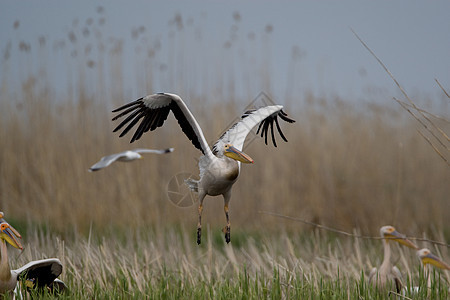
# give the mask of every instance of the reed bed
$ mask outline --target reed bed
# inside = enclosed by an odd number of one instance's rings
[[[255,165],[243,166],[240,180],[235,184],[230,209],[234,228],[251,230],[262,226],[275,231],[286,226],[298,230],[309,229],[261,215],[260,210],[287,214],[346,230],[357,228],[373,234],[384,224],[397,224],[413,233],[430,232],[441,229],[448,235],[449,221],[448,198],[450,177],[448,167],[433,153],[408,120],[401,120],[400,112],[385,107],[367,108],[360,112],[348,104],[336,102],[298,109],[292,108],[285,110],[298,121],[293,126],[283,126],[289,143],[280,143],[277,148],[265,146],[262,139],[256,138],[245,150],[255,159]],[[14,101],[1,103],[2,118],[0,135],[1,153],[0,183],[2,208],[9,216],[32,223],[43,223],[62,232],[68,225],[86,232],[92,222],[98,229],[121,224],[125,217],[128,226],[179,224],[195,227],[196,206],[181,208],[173,205],[167,196],[167,186],[172,177],[181,172],[188,172],[198,177],[197,160],[199,153],[184,136],[172,116],[165,127],[146,135],[139,142],[129,145],[127,137],[120,139],[112,131],[110,108],[85,100],[80,103],[52,103],[43,96],[19,106],[11,106]],[[140,164],[117,164],[99,172],[89,173],[87,169],[102,156],[135,147],[176,148],[174,153],[162,156],[147,155]],[[239,116],[239,112],[226,104],[192,108],[202,124],[213,124],[205,129],[211,144],[229,121],[219,113],[214,119],[206,113],[210,108],[214,111]],[[222,200],[218,198],[206,198],[205,220],[215,226],[222,224]]]

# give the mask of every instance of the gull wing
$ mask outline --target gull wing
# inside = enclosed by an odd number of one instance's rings
[[[148,153],[159,154],[163,154],[170,153],[174,151],[174,148],[169,148],[160,150],[148,149],[142,148],[138,148],[138,149],[131,150],[138,153]]]
[[[124,156],[125,151],[120,153],[114,154],[102,157],[99,162],[95,163],[94,165],[90,167],[89,171],[94,172],[92,171],[97,171],[108,166],[123,156]]]

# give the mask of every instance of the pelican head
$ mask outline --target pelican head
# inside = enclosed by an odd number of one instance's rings
[[[436,256],[432,254],[430,250],[426,248],[424,248],[417,251],[417,256],[419,257],[422,262],[424,266],[428,264],[432,265],[438,268],[443,269],[450,270],[450,265],[449,265],[440,259]]]
[[[239,161],[243,163],[254,163],[253,159],[249,156],[243,152],[234,147],[233,145],[229,144],[225,144],[224,147],[224,155],[235,160]]]
[[[15,228],[10,225],[9,224],[10,228],[10,229],[16,237],[21,238],[22,238],[20,234]],[[4,213],[2,212],[0,212],[0,224],[7,221],[4,220]]]
[[[405,235],[400,233],[392,226],[382,226],[380,230],[381,237],[385,238],[385,241],[388,242],[391,240],[393,240],[401,244],[410,248],[417,249],[419,248],[411,241],[407,239]]]
[[[19,240],[20,236],[16,236],[12,230],[11,231],[11,227],[8,223],[4,222],[0,224],[0,239],[1,239],[7,242],[16,248],[22,250],[23,248]]]

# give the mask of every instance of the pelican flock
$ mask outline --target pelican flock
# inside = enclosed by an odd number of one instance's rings
[[[197,244],[201,244],[201,219],[203,208],[203,201],[206,195],[215,196],[222,195],[224,199],[224,210],[226,218],[226,225],[223,230],[226,242],[230,243],[230,224],[228,204],[231,198],[231,188],[236,181],[240,171],[241,163],[253,163],[253,159],[242,151],[245,139],[248,134],[256,125],[260,124],[257,133],[261,132],[261,137],[265,136],[265,144],[270,130],[273,142],[276,147],[274,122],[282,139],[287,142],[286,138],[281,131],[278,118],[289,123],[295,122],[282,110],[283,106],[277,105],[263,107],[245,112],[240,121],[229,128],[219,139],[211,149],[208,144],[198,123],[180,96],[168,93],[159,93],[146,96],[117,108],[113,112],[118,114],[111,120],[115,121],[125,116],[127,117],[114,129],[114,133],[126,126],[121,133],[120,138],[126,134],[141,120],[129,143],[139,140],[145,132],[154,130],[163,125],[170,111],[172,111],[182,130],[195,147],[202,152],[199,162],[200,180],[190,180],[186,182],[191,190],[198,192],[198,198],[199,202],[198,211]]]
[[[89,172],[97,171],[106,167],[116,161],[126,162],[130,162],[142,158],[141,153],[165,154],[173,152],[175,148],[171,148],[160,150],[138,148],[140,149],[129,150],[114,154],[102,157],[99,161],[89,168]]]
[[[62,273],[62,264],[57,258],[44,259],[30,262],[18,269],[12,270],[11,271],[8,259],[7,243],[18,249],[23,250],[23,247],[20,241],[21,235],[8,223],[3,218],[3,213],[0,212],[1,216],[0,231],[0,288],[0,294],[12,293],[14,289],[18,288],[18,280],[23,279],[27,289],[38,289],[46,288],[51,292],[57,291],[62,293],[66,288],[64,282],[56,278]]]
[[[399,243],[410,248],[417,249],[418,247],[411,241],[406,238],[406,236],[400,233],[392,226],[387,225],[380,228],[380,235],[381,235],[384,247],[384,256],[383,261],[379,269],[375,268],[372,269],[369,276],[369,282],[374,284],[378,287],[383,288],[387,287],[394,282],[397,292],[401,291],[403,285],[401,279],[401,272],[397,267],[392,265],[391,258],[391,254],[390,241],[394,241]]]

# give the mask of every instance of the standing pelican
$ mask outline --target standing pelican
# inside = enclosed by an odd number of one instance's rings
[[[27,288],[41,288],[45,287],[52,291],[56,290],[63,291],[66,287],[64,283],[60,280],[56,279],[62,272],[62,264],[58,259],[54,258],[33,261],[16,270],[11,270],[9,264],[6,243],[7,242],[17,249],[24,249],[20,241],[19,242],[20,235],[16,235],[9,224],[3,221],[0,225],[0,279],[0,294],[13,291],[16,287],[19,279],[24,279]]]
[[[6,242],[10,244],[14,247],[22,250],[23,248],[19,240],[20,237],[15,235],[15,234],[12,230],[10,225],[4,221],[0,225],[0,257],[0,295],[5,293],[11,291],[16,287],[17,283],[17,274],[11,271],[9,264],[8,257]]]
[[[432,254],[430,250],[426,248],[424,248],[417,251],[417,255],[423,264],[424,266],[431,265],[432,265],[438,268],[446,270],[450,270],[450,265],[445,262],[433,254]]]
[[[421,261],[424,266],[424,270],[425,276],[427,279],[427,289],[430,290],[431,288],[431,274],[430,276],[431,271],[429,267],[431,265],[432,265],[438,268],[446,270],[450,270],[450,265],[446,263],[442,260],[433,254],[432,254],[430,250],[426,248],[424,248],[417,251],[417,255]],[[414,291],[418,291],[418,287],[416,287]]]
[[[142,119],[135,132],[130,142],[137,140],[146,132],[162,126],[171,110],[183,131],[195,147],[203,153],[199,161],[200,177],[199,181],[191,180],[186,182],[191,190],[198,192],[199,205],[198,210],[197,243],[201,244],[201,218],[203,207],[203,201],[206,195],[214,196],[223,195],[224,201],[224,210],[227,223],[223,230],[226,242],[230,243],[230,223],[228,209],[228,205],[231,198],[231,188],[236,181],[240,171],[240,163],[254,163],[251,157],[241,151],[246,137],[255,125],[260,124],[257,133],[261,130],[261,136],[265,136],[265,143],[267,144],[269,125],[274,145],[276,146],[273,123],[275,123],[282,139],[288,142],[282,132],[278,121],[278,117],[290,123],[295,122],[284,113],[281,105],[268,106],[246,112],[238,122],[228,129],[219,139],[211,149],[208,145],[201,128],[187,106],[178,95],[166,93],[149,95],[115,109],[113,112],[121,112],[114,117],[113,121],[128,115],[114,130],[115,133],[128,123],[127,127],[121,132],[120,137],[124,136],[138,122]]]
[[[108,166],[116,161],[126,162],[130,162],[142,158],[140,153],[144,153],[163,154],[174,152],[174,148],[170,148],[161,150],[145,149],[141,148],[139,149],[129,150],[114,154],[102,157],[98,162],[91,166],[89,170],[90,172],[97,171]]]
[[[389,285],[389,282],[393,281],[395,284],[397,292],[400,292],[402,288],[401,275],[400,271],[397,267],[392,265],[390,258],[391,258],[391,250],[389,242],[392,240],[410,248],[417,249],[417,246],[412,242],[406,238],[406,236],[400,233],[392,226],[383,226],[380,230],[380,234],[382,238],[384,247],[384,258],[382,263],[379,269],[375,268],[372,269],[369,276],[369,282],[371,283],[376,279],[377,286],[383,288]]]

